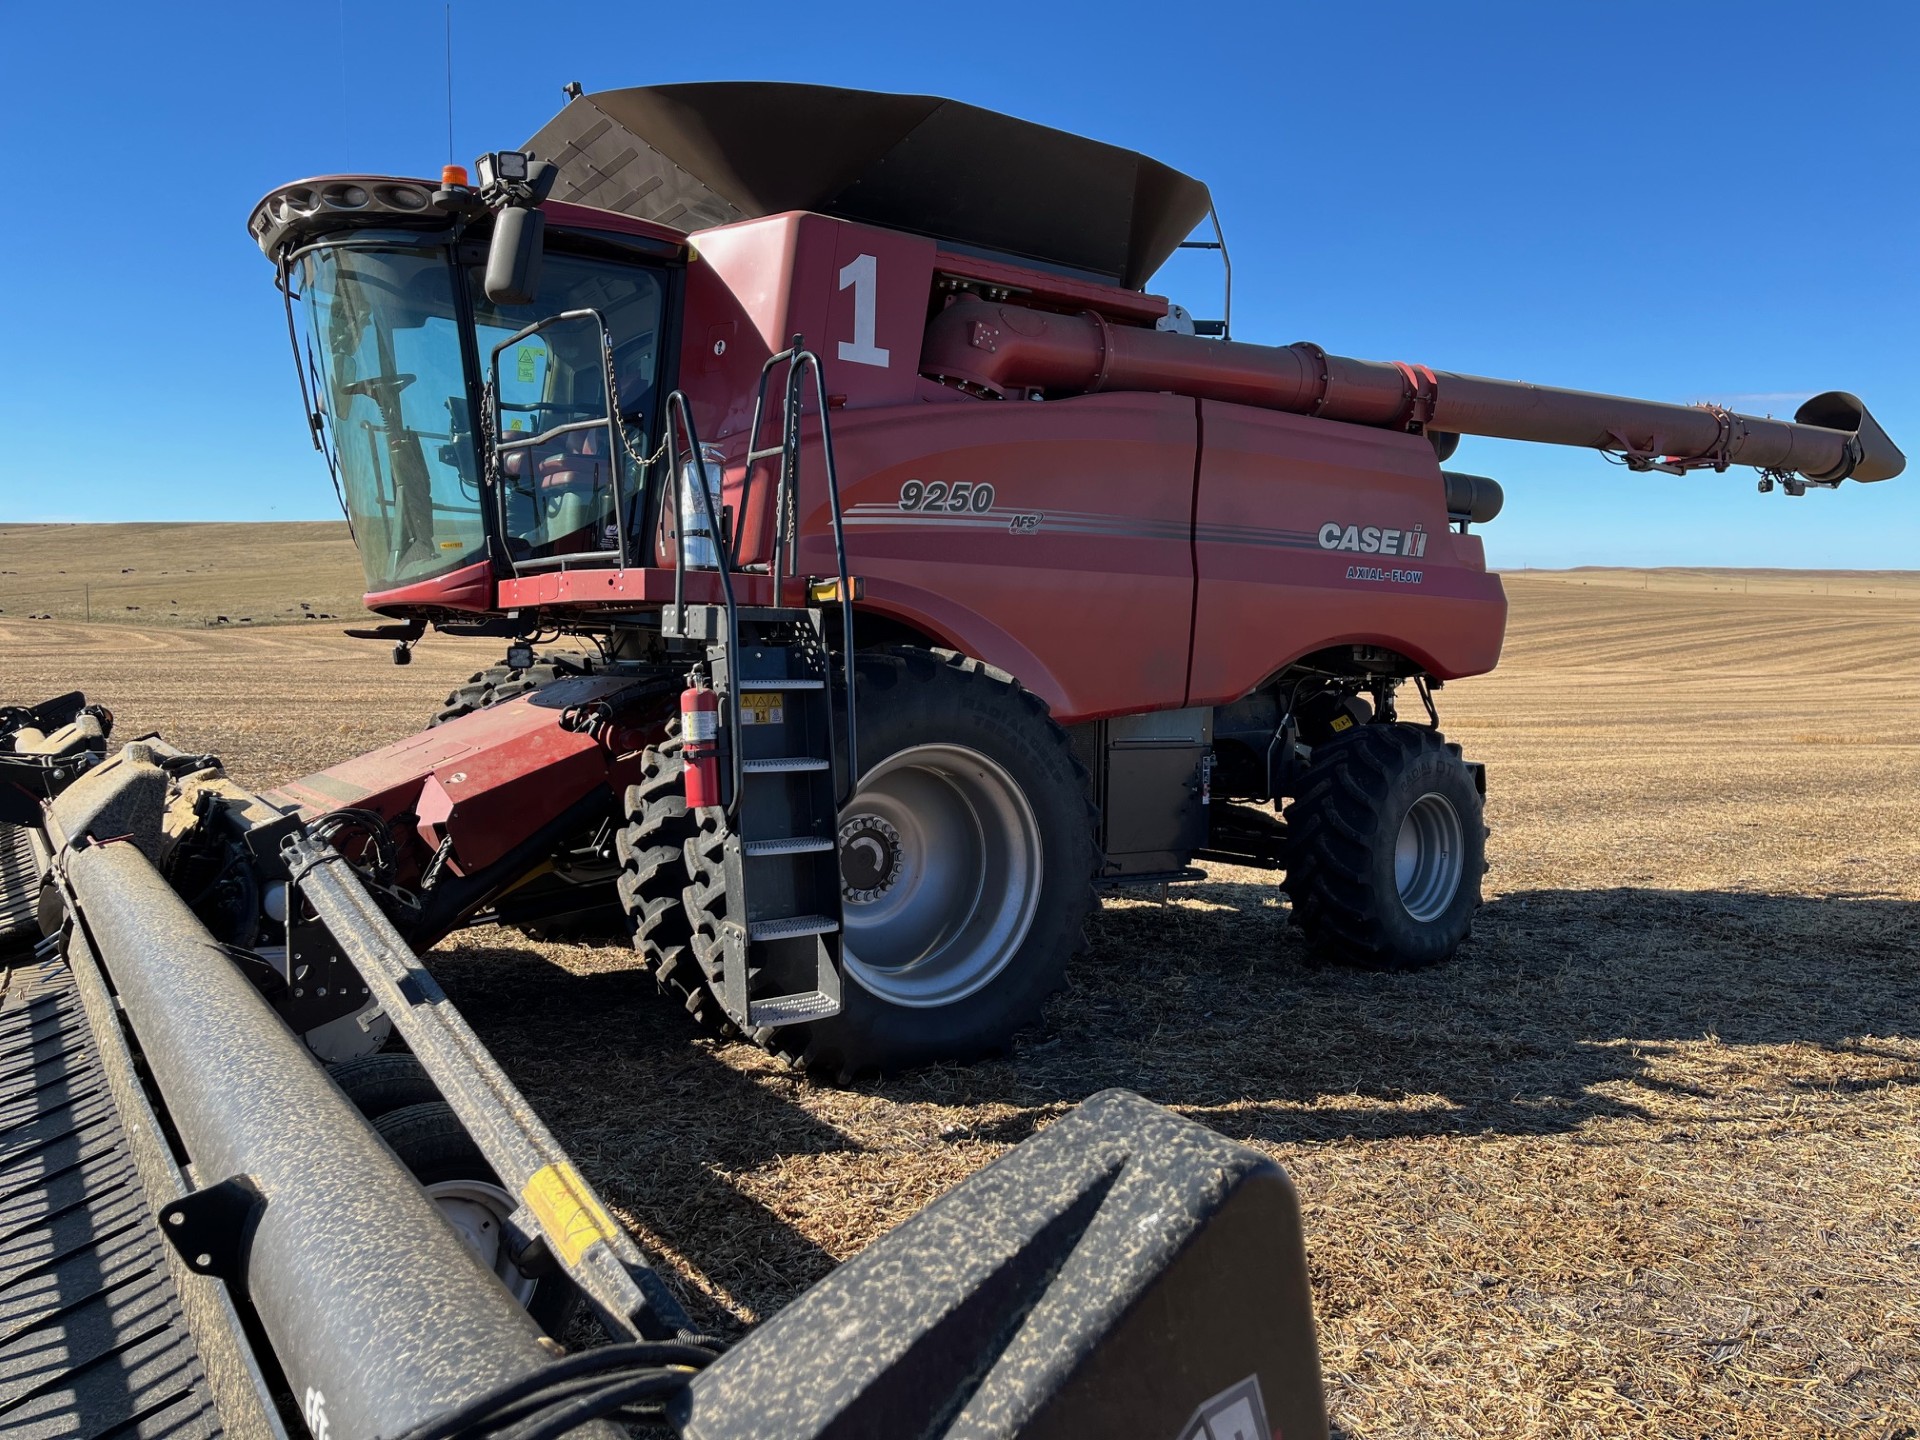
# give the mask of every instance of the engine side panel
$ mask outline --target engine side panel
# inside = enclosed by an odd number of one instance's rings
[[[1194,656],[1187,704],[1230,704],[1290,661],[1327,646],[1361,643],[1400,652],[1443,680],[1485,672],[1499,660],[1507,605],[1498,577],[1486,572],[1480,539],[1449,531],[1439,464],[1425,439],[1213,401],[1201,402],[1202,453],[1196,507],[1195,554],[1198,574]]]
[[[1048,702],[1061,723],[1182,704],[1187,669],[1193,584],[1190,532],[1196,435],[1193,401],[1176,396],[1090,396],[1045,404],[985,403],[841,411],[834,419],[851,571],[865,580],[867,608],[891,614],[1013,674]],[[825,495],[810,487],[802,517],[801,571],[831,575],[834,565]]]

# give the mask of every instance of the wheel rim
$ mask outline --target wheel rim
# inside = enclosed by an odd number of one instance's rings
[[[1448,909],[1459,889],[1463,870],[1464,830],[1456,808],[1443,794],[1429,793],[1417,798],[1403,819],[1396,840],[1394,864],[1396,885],[1401,902],[1413,920],[1424,922],[1434,920]]]
[[[902,750],[867,772],[843,813],[839,836],[843,886],[844,970],[872,995],[901,1006],[928,1008],[953,1004],[990,983],[1014,957],[1033,925],[1043,864],[1038,826],[1030,803],[1005,769],[978,751],[955,745],[921,745]]]
[[[477,1257],[498,1276],[522,1308],[530,1303],[539,1280],[525,1274],[513,1262],[504,1242],[505,1222],[516,1208],[511,1196],[499,1186],[476,1180],[440,1181],[425,1187],[427,1194]]]

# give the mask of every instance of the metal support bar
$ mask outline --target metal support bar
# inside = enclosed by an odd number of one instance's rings
[[[420,1188],[143,855],[132,844],[106,843],[68,852],[61,861],[67,900],[85,942],[110,974],[160,1094],[202,1183],[245,1174],[265,1199],[245,1252],[246,1291],[298,1404],[337,1437],[399,1435],[453,1407],[541,1369],[548,1358],[539,1329],[452,1229]]]
[[[293,880],[433,1079],[504,1185],[516,1194],[555,1258],[586,1295],[610,1331],[649,1340],[673,1339],[692,1330],[689,1318],[625,1230],[614,1221],[553,1136],[360,883],[348,863],[329,846],[298,833],[287,838],[282,851]]]
[[[1196,333],[1231,340],[1232,284],[1231,261],[1216,205],[1209,199],[1208,216],[1216,238],[1211,241],[1183,241],[1177,248],[1217,251],[1221,257],[1223,268],[1223,319],[1218,322],[1197,322]]]

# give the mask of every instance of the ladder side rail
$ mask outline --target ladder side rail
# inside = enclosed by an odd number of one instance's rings
[[[739,650],[738,607],[732,581],[734,559],[731,545],[714,510],[713,497],[706,483],[700,445],[684,391],[676,390],[668,395],[666,447],[670,483],[675,487],[675,505],[678,510],[677,489],[680,463],[695,465],[693,489],[714,542],[716,569],[721,587],[726,624],[725,642],[729,657]],[[731,785],[726,809],[730,816],[737,812],[743,787],[743,763],[740,743],[741,711],[738,683],[729,683],[727,696]],[[685,634],[684,574],[686,559],[685,524],[675,523],[675,603],[677,628]],[[677,453],[679,436],[684,433],[687,446],[686,457]]]
[[[847,558],[842,509],[822,365],[817,353],[803,349],[795,365],[803,363],[810,369],[821,420],[821,452],[829,504],[842,623],[846,703],[845,725],[847,749],[847,773],[840,786],[836,804],[843,806],[851,799],[858,773],[853,596]]]
[[[792,460],[793,400],[791,379],[793,350],[789,348],[768,360],[769,369],[784,362],[787,368],[783,381],[778,466],[774,489],[772,548],[771,556],[772,604],[777,608],[784,604],[786,545],[786,512]]]
[[[806,353],[802,335],[796,334],[787,353],[787,363],[782,468],[782,502],[780,508],[780,522],[786,548],[786,573],[798,578],[798,514],[802,459],[801,430],[803,419],[802,358]],[[775,605],[783,603],[782,589],[776,582]]]

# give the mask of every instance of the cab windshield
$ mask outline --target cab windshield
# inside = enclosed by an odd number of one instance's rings
[[[589,453],[507,467],[496,502],[483,497],[484,462],[476,442],[478,380],[497,344],[534,321],[570,308],[598,309],[614,339],[618,407],[635,451],[648,453],[663,305],[662,277],[649,268],[561,254],[546,255],[539,294],[530,306],[498,307],[484,300],[477,263],[464,275],[445,246],[362,243],[314,246],[297,259],[294,279],[306,312],[317,398],[330,432],[340,485],[370,594],[415,583],[488,558],[485,509],[500,519],[505,554],[516,563],[545,562],[613,548],[612,515],[636,515],[637,476],[629,456]],[[522,343],[501,368],[501,411],[544,429],[552,415],[607,405],[600,346],[571,345]],[[462,345],[462,315],[473,316],[472,350]],[[575,442],[575,451],[605,452],[604,433],[598,444]]]

